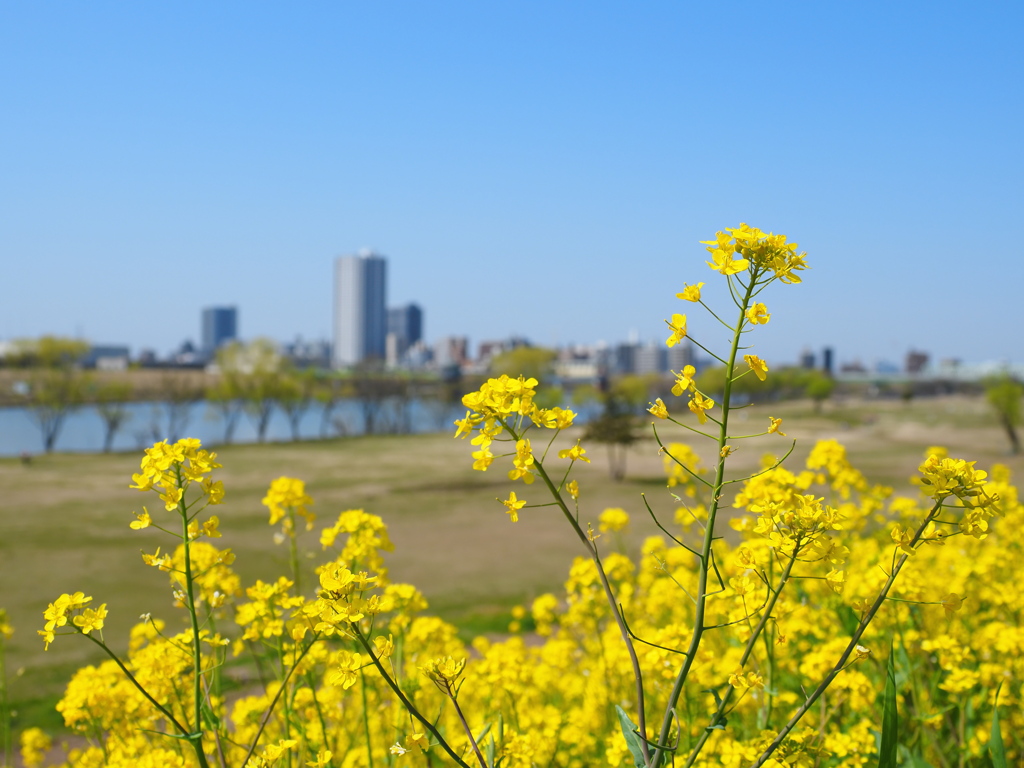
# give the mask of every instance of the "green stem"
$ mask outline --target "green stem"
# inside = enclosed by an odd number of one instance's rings
[[[194,736],[189,729],[177,720],[171,712],[162,705],[144,688],[116,654],[107,647],[104,642],[95,638],[91,634],[87,634],[76,628],[78,632],[97,645],[113,660],[129,680],[136,688],[168,721],[183,736],[190,739]]]
[[[637,704],[638,730],[642,737],[640,743],[645,762],[650,759],[647,741],[645,702],[642,672],[630,633],[622,616],[619,605],[602,564],[596,545],[583,530],[566,504],[540,461],[535,461],[535,467],[565,517],[587,550],[595,564],[606,597],[629,655],[634,676]]]
[[[368,768],[373,768],[372,743],[369,722],[369,716],[367,698],[365,674],[361,668],[360,672],[361,688],[361,698],[363,710],[363,718],[364,732],[367,746]]]
[[[301,580],[299,566],[299,562],[296,539],[296,523],[294,509],[289,507],[288,514],[290,525],[290,530],[288,531],[290,564],[293,576],[295,592],[297,595],[301,595]]]
[[[682,693],[683,687],[697,654],[705,630],[704,626],[712,545],[715,539],[715,523],[720,504],[725,471],[726,457],[721,455],[722,448],[727,444],[729,411],[731,401],[732,379],[748,302],[758,275],[752,271],[743,301],[739,303],[739,317],[735,328],[726,368],[718,444],[718,459],[713,490],[700,557],[701,566],[698,577],[698,586],[693,631],[684,662],[676,678],[665,708],[655,752],[649,764],[653,768],[660,766],[668,753],[666,747],[674,720],[673,712]]]
[[[413,703],[404,693],[392,677],[383,666],[373,651],[367,639],[354,623],[351,628],[357,639],[364,648],[385,681],[402,703],[406,710],[428,730],[436,739],[445,752],[463,768],[472,768],[467,763],[463,761],[447,742],[433,723],[423,716]]]
[[[289,669],[269,706],[262,717],[259,728],[248,751],[240,765],[245,766],[254,752],[275,708],[278,701],[284,692],[291,677],[304,657],[320,638],[319,633],[316,633],[311,641],[296,659],[294,665]]]
[[[192,633],[193,677],[193,724],[196,731],[189,738],[202,768],[207,768],[208,764],[202,745],[203,726],[202,719],[202,705],[203,699],[200,624],[195,606],[195,598],[194,579],[191,566],[188,511],[184,498],[184,486],[180,465],[176,465],[175,470],[178,487],[182,489],[182,496],[178,503],[178,510],[182,520],[182,534],[184,558],[184,574],[187,600],[186,606],[189,613]]]
[[[449,688],[447,695],[452,702],[461,723],[474,752],[478,759],[482,768],[488,768],[486,761],[475,739],[462,710],[458,703],[456,697]]]
[[[747,642],[740,659],[739,667],[743,668],[748,661],[758,638],[764,630],[771,618],[772,612],[788,581],[796,560],[799,549],[795,549],[785,567],[776,588],[772,592],[768,602],[764,607],[761,618]],[[717,709],[712,716],[708,727],[704,729],[683,768],[688,768],[694,763],[707,741],[714,732],[714,728],[721,722],[726,713],[726,709],[736,689],[731,685],[722,697]]]

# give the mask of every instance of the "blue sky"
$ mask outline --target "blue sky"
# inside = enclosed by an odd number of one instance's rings
[[[969,361],[1021,358],[1024,196],[1024,6],[1016,3],[519,2],[515,3],[92,3],[0,5],[0,340],[53,333],[166,351],[197,335],[202,306],[236,304],[243,337],[330,337],[332,258],[369,246],[389,257],[389,304],[417,301],[424,309],[427,338],[465,333],[473,342],[519,334],[543,344],[666,337],[662,319],[689,309],[691,331],[709,347],[725,342],[716,326],[673,297],[686,281],[716,284],[699,241],[741,221],[791,236],[806,251],[811,268],[801,286],[776,286],[763,296],[774,318],[753,339],[763,358],[794,361],[802,348],[832,345],[840,361],[900,360],[910,347]]]

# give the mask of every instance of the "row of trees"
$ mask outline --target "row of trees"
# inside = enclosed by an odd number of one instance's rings
[[[405,433],[413,430],[412,403],[417,401],[430,411],[429,417],[440,430],[447,427],[453,404],[457,403],[464,386],[421,376],[397,375],[371,366],[344,374],[293,367],[269,340],[259,339],[247,344],[233,343],[217,352],[217,373],[211,376],[197,371],[164,371],[156,383],[142,384],[134,371],[103,374],[83,371],[78,363],[88,348],[83,342],[49,337],[18,344],[6,363],[18,369],[19,398],[40,428],[45,452],[52,452],[68,415],[85,406],[93,406],[104,424],[103,451],[110,452],[116,437],[131,418],[130,402],[149,400],[160,404],[146,438],[176,440],[183,436],[196,403],[204,400],[223,425],[222,443],[232,443],[243,414],[251,420],[258,441],[264,442],[275,410],[285,415],[293,440],[301,439],[301,423],[311,409],[317,406],[320,414],[319,438],[360,429],[366,433]],[[338,406],[344,399],[358,405],[360,424],[354,424],[340,415]]]
[[[104,426],[103,450],[108,453],[130,417],[129,402],[147,400],[161,403],[163,422],[152,426],[150,438],[176,440],[184,434],[194,405],[204,399],[223,424],[222,443],[231,443],[243,414],[251,420],[258,441],[264,443],[273,412],[280,411],[287,419],[293,440],[301,439],[301,422],[315,405],[320,410],[319,438],[360,430],[366,433],[407,433],[413,430],[412,403],[417,402],[430,409],[436,429],[445,429],[462,393],[475,386],[477,382],[444,382],[430,377],[399,374],[371,366],[344,373],[294,368],[269,339],[257,339],[247,344],[231,343],[218,351],[215,376],[185,371],[164,373],[156,385],[142,390],[130,373],[103,377],[83,371],[78,363],[89,349],[85,342],[52,337],[16,343],[6,365],[20,369],[21,399],[41,430],[45,452],[52,452],[68,414],[85,405],[94,407]],[[645,434],[647,404],[656,397],[667,398],[671,382],[655,374],[621,376],[596,386],[578,385],[570,395],[576,406],[597,406],[601,411],[587,426],[586,440],[608,445],[610,475],[620,480],[626,472],[626,449]],[[751,374],[734,382],[732,393],[756,402],[809,397],[818,411],[833,392],[836,381],[820,371],[792,368],[775,369],[763,383]],[[1020,452],[1021,402],[1024,386],[1007,375],[985,381],[986,397],[1009,439],[1013,453]],[[542,381],[551,381],[556,354],[552,349],[521,347],[501,354],[492,361],[491,374],[530,375]],[[724,390],[724,368],[714,367],[700,372],[696,386],[713,397]],[[568,401],[560,387],[548,387],[538,390],[537,402],[545,408]],[[361,424],[350,424],[338,414],[340,402],[347,400],[357,405]]]

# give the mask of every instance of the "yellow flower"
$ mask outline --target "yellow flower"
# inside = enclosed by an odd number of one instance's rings
[[[898,524],[896,524],[891,532],[891,537],[895,544],[908,555],[914,555],[916,550],[912,547],[913,537],[913,531]]]
[[[753,324],[765,324],[769,322],[771,315],[767,312],[765,304],[761,303],[756,303],[746,310],[745,315],[748,321]]]
[[[270,761],[274,761],[281,757],[285,752],[296,746],[299,743],[295,740],[281,740],[275,745],[269,745],[264,748],[263,756]]]
[[[737,669],[728,679],[729,684],[738,689],[744,690],[752,688],[759,689],[764,687],[764,682],[763,677],[753,672],[743,673],[741,669]]]
[[[534,475],[530,472],[535,460],[532,453],[531,442],[527,439],[521,439],[517,441],[516,450],[516,454],[513,459],[514,469],[508,473],[509,479],[513,480],[521,478],[527,484],[531,484],[534,480]]]
[[[780,428],[783,419],[779,418],[770,417],[770,426],[768,430],[768,434],[776,433],[782,436],[786,436],[786,433],[782,432]]]
[[[339,651],[338,667],[326,674],[326,682],[330,685],[339,686],[344,690],[353,686],[359,679],[358,673],[362,665],[359,653]]]
[[[524,507],[527,501],[518,499],[515,492],[510,492],[510,497],[502,502],[507,508],[507,512],[510,517],[512,522],[518,522],[518,511]]]
[[[768,370],[768,365],[756,355],[744,355],[745,360],[758,379],[762,381],[766,380]]]
[[[720,451],[720,458],[726,458],[735,452],[735,448],[729,445],[724,445]]]
[[[141,514],[135,513],[138,519],[130,523],[130,528],[137,530],[140,530],[151,526],[152,520],[147,510],[144,506],[144,512]]]
[[[964,598],[956,593],[950,593],[942,599],[941,603],[945,611],[947,619],[951,619],[954,613],[956,613],[962,606]]]
[[[707,421],[707,417],[704,411],[712,409],[715,404],[712,399],[703,397],[700,392],[694,391],[691,399],[688,403],[689,409],[698,416],[699,423],[704,425]]]
[[[695,285],[684,284],[685,287],[683,292],[676,294],[677,298],[693,302],[699,302],[701,299],[701,288],[706,283],[700,282]]]
[[[842,570],[831,569],[825,578],[827,584],[830,589],[837,594],[842,594],[845,583],[845,572]]]
[[[304,482],[298,479],[286,477],[279,477],[272,482],[266,495],[262,500],[262,504],[270,510],[270,525],[276,524],[290,510],[306,519],[310,528],[314,517],[307,509],[307,505],[311,505],[314,501],[305,492]]]
[[[667,419],[669,414],[665,405],[661,398],[657,398],[655,403],[651,404],[648,412],[660,419]]]
[[[311,768],[328,768],[328,767],[333,756],[333,753],[329,750],[324,749],[318,752],[315,762],[308,762],[305,764]]]
[[[686,315],[677,314],[673,314],[671,321],[665,320],[666,323],[672,331],[672,335],[666,340],[667,347],[672,347],[684,339],[687,334],[686,324],[687,320]]]
[[[472,467],[475,470],[486,471],[487,469],[493,461],[494,457],[489,448],[485,446],[480,450],[472,453],[474,460]]]
[[[465,668],[466,658],[456,661],[450,655],[444,658],[436,658],[419,667],[421,671],[444,692],[450,693],[453,685],[462,674]]]
[[[570,410],[557,407],[540,411],[537,415],[540,424],[551,429],[564,429],[572,426],[574,420],[577,414]]]
[[[390,633],[387,638],[380,636],[374,638],[374,643],[376,647],[378,659],[385,658],[389,658],[392,654],[394,650],[394,644],[393,637]]]
[[[696,372],[694,366],[688,364],[678,373],[673,372],[676,377],[676,381],[671,390],[674,395],[681,396],[684,392],[695,389],[694,378]]]
[[[224,491],[223,481],[204,480],[201,484],[204,492],[207,496],[209,505],[217,505],[223,503]]]
[[[20,742],[22,761],[26,768],[36,768],[44,763],[47,753],[52,747],[51,738],[41,729],[37,727],[32,727],[23,731],[20,736]]]
[[[566,485],[566,489],[572,499],[578,499],[579,495],[579,488],[577,480],[572,480]]]
[[[216,516],[211,516],[202,526],[202,531],[205,536],[212,538],[218,538],[222,536],[218,529],[219,523],[219,518]]]
[[[617,532],[623,530],[629,524],[629,515],[624,509],[618,508],[607,508],[599,515],[599,530],[603,532]]]
[[[573,461],[579,460],[590,464],[590,459],[585,456],[585,449],[580,446],[579,441],[577,444],[571,448],[563,450],[558,453],[559,458],[568,458]]]
[[[427,736],[424,732],[414,732],[409,738],[409,743],[419,748],[420,750],[425,752],[429,746],[429,742]]]
[[[717,248],[709,247],[707,250],[712,253],[713,261],[706,262],[712,269],[719,272],[723,275],[727,276],[739,273],[747,269],[749,262],[747,259],[732,259],[732,252]]]
[[[74,617],[73,624],[79,628],[83,634],[88,634],[95,629],[101,629],[104,625],[104,620],[107,615],[106,604],[101,604],[97,609],[85,609],[81,615]]]

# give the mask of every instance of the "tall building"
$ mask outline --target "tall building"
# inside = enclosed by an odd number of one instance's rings
[[[422,339],[423,316],[422,309],[413,302],[405,306],[387,309],[387,332],[395,335],[405,348]]]
[[[220,346],[230,341],[237,339],[237,307],[211,307],[203,309],[201,319],[201,353],[208,357],[212,357]]]
[[[387,362],[390,368],[401,364],[408,350],[417,342],[422,340],[423,313],[420,307],[413,303],[400,307],[387,309]]]
[[[339,257],[335,262],[334,335],[333,363],[336,368],[353,366],[367,360],[376,359],[383,360],[385,356],[387,324],[386,307],[386,258],[368,251],[357,255]]]

